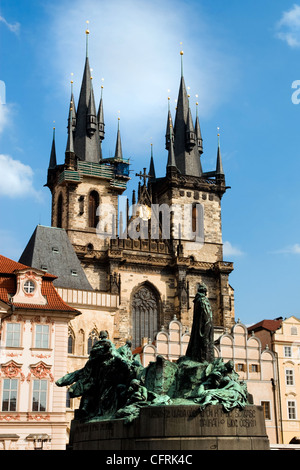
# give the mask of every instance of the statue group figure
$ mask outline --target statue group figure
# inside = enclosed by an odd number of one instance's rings
[[[238,407],[243,408],[248,402],[249,397],[245,383],[241,382],[231,360],[226,363],[220,358],[214,359],[214,344],[212,311],[207,295],[207,289],[204,284],[200,284],[194,300],[193,322],[190,339],[185,356],[180,357],[176,363],[172,362],[161,356],[157,356],[156,361],[151,363],[146,367],[142,367],[139,354],[132,354],[130,340],[117,349],[109,338],[106,331],[101,331],[97,342],[93,345],[88,359],[84,367],[76,371],[67,374],[56,382],[56,386],[69,386],[69,394],[70,398],[81,397],[80,406],[76,416],[84,421],[124,418],[128,423],[137,417],[142,406],[152,406],[174,404],[199,404],[200,409],[212,404],[222,404],[225,411],[229,411],[233,408]]]

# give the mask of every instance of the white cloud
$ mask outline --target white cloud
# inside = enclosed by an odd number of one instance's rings
[[[300,6],[295,3],[290,10],[283,12],[282,16],[280,20],[276,25],[277,33],[277,37],[282,40],[286,42],[291,48],[295,48],[300,47]]]
[[[124,155],[128,157],[127,150],[140,157],[142,148],[150,151],[150,142],[153,142],[154,152],[159,149],[164,151],[164,135],[166,126],[168,95],[171,99],[171,110],[174,117],[180,81],[180,48],[184,50],[183,62],[186,85],[190,87],[191,110],[195,119],[196,100],[199,102],[199,117],[206,117],[212,114],[218,106],[226,101],[234,90],[235,82],[237,76],[233,59],[226,51],[226,45],[217,43],[213,28],[209,29],[209,22],[202,11],[200,4],[192,10],[188,3],[180,1],[136,0],[112,0],[108,2],[96,0],[74,0],[66,18],[66,1],[62,1],[51,6],[52,22],[46,42],[41,43],[41,75],[51,89],[57,84],[57,96],[63,89],[65,97],[69,96],[71,73],[73,73],[75,100],[77,104],[82,78],[85,55],[85,21],[89,19],[89,51],[90,65],[93,69],[93,83],[97,105],[100,97],[101,78],[104,78],[104,111],[106,126],[106,132],[103,148],[105,156],[109,156],[107,151],[114,151],[118,113],[120,109],[122,143]],[[53,58],[50,64],[44,60],[46,49],[51,51],[48,56]],[[69,105],[66,99],[65,110]]]
[[[5,127],[10,123],[11,115],[11,106],[6,104],[1,104],[0,102],[0,135],[1,135]]]
[[[296,243],[296,244],[288,246],[284,248],[273,252],[274,253],[280,254],[283,253],[300,255],[300,244]]]
[[[244,253],[238,248],[233,246],[229,241],[225,241],[223,244],[223,255],[228,256],[242,256]]]
[[[20,23],[18,22],[13,23],[13,24],[8,22],[4,17],[0,15],[0,22],[4,23],[8,29],[12,32],[16,34],[18,34],[20,30]]]
[[[34,189],[33,184],[33,171],[30,166],[24,164],[18,160],[14,160],[11,156],[7,155],[0,154],[0,196],[6,196],[12,198],[24,196],[34,196],[39,198],[39,193]]]

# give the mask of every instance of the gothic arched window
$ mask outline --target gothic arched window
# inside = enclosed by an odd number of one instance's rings
[[[90,333],[88,339],[88,354],[90,354],[90,352],[94,344],[98,339],[99,335],[96,329],[93,329]]]
[[[57,224],[56,224],[58,228],[62,228],[62,223],[63,205],[63,198],[61,192],[58,198],[57,207]]]
[[[133,295],[132,302],[132,324],[133,326],[132,337],[133,348],[141,346],[143,338],[153,339],[155,334],[157,331],[159,307],[158,306],[158,300],[157,296],[151,288],[150,286],[144,285]]]
[[[98,217],[96,214],[99,204],[99,195],[97,191],[93,191],[89,194],[88,205],[88,221],[89,227],[94,228],[96,228],[98,223]]]
[[[74,354],[75,340],[75,338],[73,330],[70,328],[69,327],[68,336],[68,354]]]

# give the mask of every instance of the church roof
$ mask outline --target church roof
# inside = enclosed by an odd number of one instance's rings
[[[20,258],[19,262],[32,267],[43,270],[53,274],[58,278],[52,282],[56,287],[60,287],[85,290],[93,290],[88,280],[65,230],[60,228],[53,227],[49,227],[38,225],[29,241]]]
[[[47,300],[46,305],[14,303],[14,308],[19,308],[45,310],[70,312],[81,313],[71,307],[63,301],[57,292],[52,282],[56,279],[56,276],[44,272],[42,280],[41,293]],[[16,279],[17,271],[29,269],[32,267],[30,267],[0,255],[0,300],[9,305],[11,297],[15,295],[17,290],[17,284]]]

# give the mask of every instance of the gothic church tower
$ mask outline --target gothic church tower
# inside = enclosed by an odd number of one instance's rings
[[[137,349],[150,340],[176,316],[187,330],[191,327],[193,312],[193,300],[200,282],[206,283],[213,311],[215,328],[221,331],[232,326],[234,322],[234,301],[233,290],[229,283],[229,276],[233,269],[233,264],[223,260],[221,216],[221,200],[226,190],[225,178],[221,157],[220,144],[217,149],[216,167],[214,171],[204,172],[202,167],[203,143],[198,116],[193,122],[183,72],[181,74],[176,114],[173,124],[170,108],[168,112],[166,134],[166,171],[163,177],[156,177],[153,150],[151,146],[149,171],[137,174],[141,180],[132,195],[131,205],[138,210],[129,214],[129,202],[124,212],[112,217],[107,227],[102,225],[104,236],[98,237],[97,228],[107,214],[100,211],[100,221],[97,208],[107,204],[114,208],[114,214],[118,214],[118,198],[125,191],[129,175],[129,160],[123,159],[120,132],[118,128],[114,158],[103,158],[101,145],[104,137],[104,117],[102,96],[96,113],[89,59],[87,52],[81,89],[77,109],[71,92],[68,126],[68,135],[64,164],[57,164],[54,139],[52,147],[48,171],[47,185],[52,192],[52,226],[65,229],[90,283],[95,290],[119,294],[119,308],[115,316],[114,331],[110,332],[110,337],[118,344],[129,338]],[[162,207],[170,209],[166,220]],[[157,227],[154,237],[152,232],[154,219]],[[187,215],[183,223],[181,217],[185,210]]]

